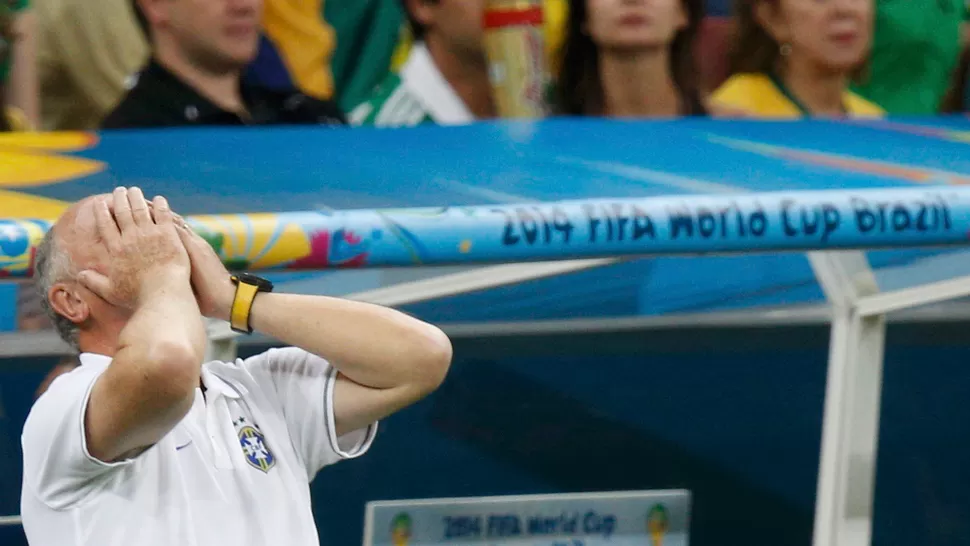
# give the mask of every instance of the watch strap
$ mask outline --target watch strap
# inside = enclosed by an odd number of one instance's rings
[[[234,332],[249,334],[253,332],[249,322],[252,306],[256,296],[260,290],[259,286],[234,277],[236,288],[235,294],[230,313],[230,326]]]

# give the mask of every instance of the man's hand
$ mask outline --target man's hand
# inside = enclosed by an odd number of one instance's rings
[[[179,218],[179,227],[177,231],[191,262],[191,281],[201,312],[205,317],[229,321],[231,308],[235,295],[235,285],[231,282],[230,275],[219,257],[207,241],[193,231],[184,221]]]
[[[200,380],[200,371],[205,352],[205,327],[190,282],[192,266],[188,253],[179,237],[174,215],[165,199],[157,196],[150,207],[139,188],[117,188],[111,198],[94,202],[99,239],[90,243],[105,245],[107,256],[102,257],[97,271],[87,270],[79,274],[79,281],[96,295],[117,307],[131,310],[115,340],[109,338],[94,348],[112,357],[111,363],[92,385],[84,422],[87,445],[90,455],[104,462],[115,461],[155,444],[183,419],[192,406]],[[104,320],[116,325],[118,317],[106,316]]]
[[[182,278],[188,283],[191,266],[187,252],[180,242],[172,213],[164,197],[155,197],[151,211],[140,189],[134,188],[116,188],[111,197],[96,204],[95,212],[99,236],[109,255],[106,265],[107,271],[84,270],[79,273],[78,279],[84,287],[113,305],[131,310]]]

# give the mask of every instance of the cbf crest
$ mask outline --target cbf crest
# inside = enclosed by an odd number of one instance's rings
[[[245,418],[240,418],[235,423],[240,444],[246,459],[249,464],[253,467],[267,473],[276,463],[276,458],[266,442],[263,434],[255,423],[248,423]]]

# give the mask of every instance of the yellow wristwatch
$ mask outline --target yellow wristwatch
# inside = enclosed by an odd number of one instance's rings
[[[273,283],[266,279],[246,273],[238,273],[231,276],[232,282],[236,285],[236,289],[230,315],[230,325],[232,330],[239,333],[251,334],[250,317],[252,306],[256,296],[260,292],[271,292],[273,288]]]

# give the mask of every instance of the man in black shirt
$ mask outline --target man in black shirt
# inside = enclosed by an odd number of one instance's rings
[[[102,123],[104,129],[188,126],[313,124],[345,124],[344,115],[334,102],[312,98],[296,90],[284,91],[262,87],[245,81],[242,75],[246,67],[256,57],[260,36],[261,0],[133,0],[136,14],[151,43],[152,59],[136,77],[133,87]]]

